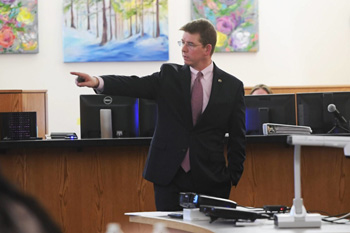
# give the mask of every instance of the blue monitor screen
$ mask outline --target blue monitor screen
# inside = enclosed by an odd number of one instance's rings
[[[140,133],[140,137],[152,137],[156,127],[158,108],[157,104],[155,101],[146,99],[141,99],[140,97],[139,102],[139,119]]]

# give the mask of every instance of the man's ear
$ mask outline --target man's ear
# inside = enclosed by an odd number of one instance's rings
[[[211,44],[207,44],[205,47],[206,51],[208,54],[209,56],[211,53],[212,49],[212,45]]]

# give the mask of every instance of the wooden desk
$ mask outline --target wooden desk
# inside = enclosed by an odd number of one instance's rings
[[[153,185],[141,177],[147,155],[150,138],[138,138],[140,139],[67,140],[0,142],[0,165],[2,173],[12,182],[25,192],[37,198],[59,224],[65,233],[104,233],[108,222],[119,222],[125,233],[132,232],[151,232],[151,228],[140,224],[130,223],[128,217],[123,214],[129,212],[155,211]],[[269,137],[259,136],[248,136],[247,155],[244,172],[241,180],[236,188],[232,188],[230,199],[236,201],[239,205],[260,207],[264,205],[278,204],[291,206],[294,194],[293,147],[285,144],[286,136]],[[310,211],[326,212],[333,214],[348,212],[350,207],[350,160],[345,158],[341,149],[321,147],[302,147],[302,195],[306,209]]]

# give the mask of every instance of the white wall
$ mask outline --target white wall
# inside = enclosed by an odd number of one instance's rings
[[[248,87],[262,82],[272,86],[281,85],[350,85],[350,0],[259,0],[259,16],[260,48],[257,53],[220,53],[214,54],[213,59],[219,67],[241,79]],[[33,89],[48,90],[49,124],[49,132],[76,132],[80,134],[78,122],[79,114],[79,95],[93,93],[91,89],[75,87],[73,76],[68,75],[70,71],[81,71],[96,75],[116,73],[127,75],[144,75],[158,71],[162,62],[129,62],[63,63],[63,53],[61,25],[62,19],[62,1],[39,1],[39,53],[24,55],[0,55],[0,89]],[[170,56],[169,62],[182,63],[180,50],[176,43],[182,36],[178,29],[190,20],[190,0],[168,0],[169,8],[169,34]]]

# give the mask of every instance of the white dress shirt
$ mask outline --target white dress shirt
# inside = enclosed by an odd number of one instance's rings
[[[203,89],[203,102],[202,113],[203,113],[209,101],[210,96],[211,92],[213,76],[213,66],[214,68],[213,61],[210,65],[201,71],[198,71],[191,67],[190,66],[191,74],[191,91],[198,72],[202,72],[203,76],[203,79],[202,77],[201,82]]]

